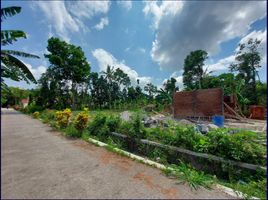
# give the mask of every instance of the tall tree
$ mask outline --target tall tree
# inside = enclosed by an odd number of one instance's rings
[[[155,95],[157,91],[157,87],[151,83],[149,83],[144,86],[144,91],[148,92],[150,100],[151,99],[153,99],[154,95],[154,93]]]
[[[89,82],[90,70],[90,66],[86,59],[85,55],[81,48],[82,47],[72,45],[60,40],[60,39],[51,37],[48,41],[47,49],[49,53],[44,56],[49,59],[50,65],[44,77],[48,79],[44,81],[50,84],[50,89],[53,84],[54,91],[60,91],[61,96],[57,98],[61,98],[63,96],[68,97],[66,103],[74,108],[76,108],[79,96],[78,94],[82,92],[83,84]]]
[[[106,71],[102,71],[102,75],[103,74],[105,79],[108,83],[109,88],[108,93],[109,103],[109,107],[111,110],[112,96],[112,85],[113,85],[112,83],[114,79],[114,67],[111,67],[109,64],[106,69]]]
[[[208,55],[206,51],[202,50],[195,50],[197,51],[190,52],[190,54],[185,58],[184,63],[183,82],[186,89],[187,90],[201,89],[202,87],[202,82],[203,78],[205,75],[203,68],[204,64],[204,62],[208,57]]]
[[[258,72],[257,69],[261,67],[260,64],[261,59],[260,52],[258,51],[261,41],[257,39],[253,40],[251,37],[246,43],[240,44],[239,45],[239,50],[236,55],[236,63],[231,64],[230,69],[237,72],[239,77],[245,80],[245,88],[243,89],[243,93],[249,100],[251,104],[253,104],[257,103],[257,98],[255,94],[256,92],[256,76],[258,76]]]
[[[1,83],[2,87],[6,88],[6,86],[2,78],[8,78],[17,81],[23,80],[29,83],[30,81],[34,83],[37,83],[34,77],[31,72],[28,68],[22,61],[15,57],[17,56],[29,58],[39,58],[38,56],[31,54],[19,51],[11,50],[3,50],[2,48],[1,53]],[[19,30],[1,30],[1,46],[4,46],[12,44],[19,38],[26,38],[26,34],[23,31]],[[1,8],[1,22],[8,17],[10,17],[15,15],[21,12],[21,7],[14,7],[16,6],[12,7]]]

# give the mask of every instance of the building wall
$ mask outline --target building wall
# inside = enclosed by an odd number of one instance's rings
[[[180,118],[191,117],[210,117],[214,115],[222,115],[224,114],[223,105],[223,90],[220,88],[217,88],[213,89],[206,89],[193,91],[177,92],[174,93],[173,98],[174,117]]]

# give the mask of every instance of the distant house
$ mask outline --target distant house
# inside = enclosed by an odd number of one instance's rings
[[[29,102],[29,98],[25,98],[27,99],[23,99],[22,98],[21,103],[23,107],[23,108],[27,107]]]

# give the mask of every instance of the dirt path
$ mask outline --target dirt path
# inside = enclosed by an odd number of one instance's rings
[[[1,109],[1,127],[2,131],[1,140],[1,190],[2,198],[91,198],[185,198],[189,199],[198,198],[231,198],[231,197],[219,191],[213,190],[209,191],[204,189],[193,191],[186,185],[176,184],[176,180],[168,178],[159,170],[131,160],[85,142],[80,140],[73,140],[64,138],[57,132],[53,132],[50,127],[36,120],[12,110]]]

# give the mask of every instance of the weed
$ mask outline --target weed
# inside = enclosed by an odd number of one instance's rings
[[[204,172],[196,170],[189,165],[184,164],[186,163],[181,162],[179,165],[171,165],[165,170],[163,170],[165,174],[169,175],[174,176],[179,179],[179,183],[188,183],[191,188],[196,190],[201,186],[206,188],[210,190],[211,186],[215,181],[211,176],[204,174]]]

